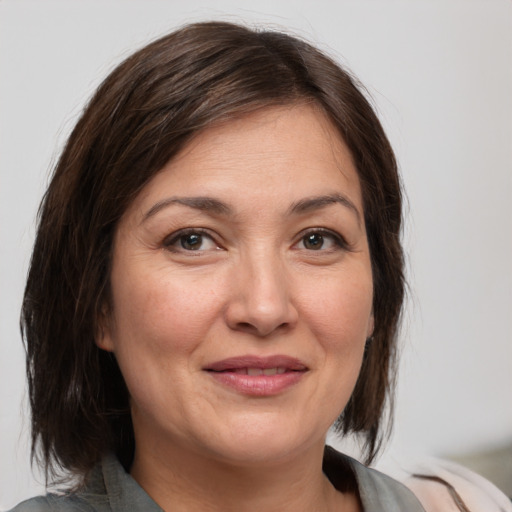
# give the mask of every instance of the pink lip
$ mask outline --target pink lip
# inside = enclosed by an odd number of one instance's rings
[[[279,393],[299,382],[309,369],[298,359],[282,355],[268,357],[244,356],[225,359],[214,363],[204,368],[216,381],[243,394],[255,396],[271,396]],[[247,375],[248,368],[250,373],[266,371],[267,374]],[[277,369],[276,373],[272,373],[272,369]]]

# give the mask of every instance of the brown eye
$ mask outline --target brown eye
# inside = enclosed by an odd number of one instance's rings
[[[190,233],[192,234],[187,234],[180,237],[180,244],[183,249],[188,250],[198,250],[201,248],[203,241],[203,235],[195,233]]]
[[[168,250],[172,252],[179,252],[183,253],[190,252],[203,252],[221,249],[213,239],[211,235],[198,229],[192,229],[190,230],[181,230],[167,237],[163,242],[163,246]]]
[[[303,244],[306,249],[313,250],[318,250],[322,248],[324,244],[324,238],[322,234],[318,233],[311,233],[303,237]]]
[[[294,247],[300,249],[308,251],[325,252],[332,252],[338,250],[350,250],[350,249],[344,238],[339,233],[321,228],[311,229],[304,234],[302,236]]]

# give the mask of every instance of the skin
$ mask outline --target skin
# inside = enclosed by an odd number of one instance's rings
[[[176,510],[295,510],[359,510],[358,497],[336,491],[320,469],[326,433],[351,396],[361,365],[365,342],[373,329],[371,268],[359,180],[349,151],[321,110],[305,105],[271,108],[204,130],[148,183],[122,218],[115,237],[111,279],[113,306],[97,345],[115,353],[130,393],[136,448],[131,474],[162,508]],[[251,396],[218,382],[205,368],[218,360],[245,355],[269,356],[278,354],[297,358],[308,368],[296,383],[271,396]],[[207,197],[222,202],[229,212],[207,203],[183,204],[183,198]],[[325,196],[338,199],[329,201],[304,201]]]

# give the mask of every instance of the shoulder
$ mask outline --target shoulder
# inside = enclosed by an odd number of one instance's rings
[[[91,512],[99,510],[95,508],[85,501],[74,495],[68,496],[62,496],[49,494],[49,495],[32,498],[22,502],[9,511],[7,512],[79,512]]]
[[[327,446],[324,457],[324,469],[331,482],[338,488],[335,481],[337,469],[349,467],[355,479],[358,492],[365,512],[425,512],[421,504],[412,492],[400,482],[385,474],[364,465],[352,458],[342,454]]]
[[[470,510],[474,512],[512,512],[512,502],[496,487],[489,481],[477,474],[457,464],[442,460],[433,459],[424,462],[413,470],[404,482],[419,498],[427,512],[434,512],[438,510]]]
[[[113,454],[107,454],[88,476],[83,487],[76,492],[62,495],[52,494],[30,499],[19,504],[9,512],[124,512],[130,510],[142,510],[146,512],[162,512],[161,508],[155,503],[126,471]]]
[[[20,503],[16,506],[8,511],[6,512],[42,512],[51,511],[52,509],[46,497],[40,496],[42,497],[32,498],[27,500]]]
[[[8,512],[110,512],[109,497],[104,482],[103,477],[102,462],[95,467],[88,475],[83,486],[78,488],[75,492],[71,491],[64,491],[56,493],[51,492],[43,496],[34,497],[20,503]]]
[[[353,459],[352,464],[358,482],[359,492],[366,511],[381,510],[386,511],[425,512],[420,502],[410,489],[398,481],[389,476],[374,469],[369,468],[354,460]]]

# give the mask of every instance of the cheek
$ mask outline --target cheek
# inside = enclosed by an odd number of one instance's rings
[[[116,292],[114,296],[114,317],[115,323],[114,338],[117,353],[123,351],[129,346],[133,349],[139,351],[144,347],[150,347],[157,348],[158,335],[163,326],[172,314],[173,309],[164,299],[163,288],[154,288],[152,278],[135,280],[129,276],[124,280],[119,280],[119,285],[115,287]]]
[[[189,351],[201,340],[215,313],[215,296],[205,287],[195,286],[194,280],[185,282],[176,273],[149,271],[136,276],[126,273],[112,286],[116,292],[114,298],[114,310],[117,345],[131,342],[135,345],[134,349],[141,352],[144,347],[152,352],[163,353]]]
[[[324,428],[329,428],[346,406],[350,398],[360,372],[368,330],[371,321],[372,303],[372,279],[364,278],[352,281],[345,279],[331,279],[324,282],[321,288],[322,293],[309,294],[308,301],[304,303],[303,312],[307,312],[306,323],[317,341],[319,377],[318,386],[319,397],[314,401],[321,412],[318,416]]]
[[[364,270],[324,281],[316,294],[309,294],[308,305],[303,308],[308,312],[308,324],[318,342],[318,347],[320,351],[321,367],[325,370],[322,374],[324,395],[322,402],[325,407],[326,414],[335,414],[331,419],[335,419],[345,407],[358,378],[363,358],[365,345],[372,319],[373,285],[370,271]]]
[[[165,404],[160,403],[164,395],[177,407],[174,395],[170,397],[164,393],[164,389],[179,388],[185,393],[184,377],[194,359],[193,353],[201,344],[212,321],[212,308],[205,298],[194,293],[185,293],[189,288],[174,275],[168,275],[164,272],[145,272],[135,275],[127,269],[120,268],[118,275],[114,274],[112,281],[114,293],[114,315],[111,332],[112,347],[133,400],[132,405],[148,413],[155,410],[166,410]]]
[[[318,283],[317,292],[305,294],[303,310],[308,312],[309,323],[312,328],[318,331],[318,337],[326,342],[340,348],[345,345],[348,349],[352,345],[357,346],[368,337],[372,321],[373,286],[371,276],[366,273],[359,277],[340,279],[329,279]]]

